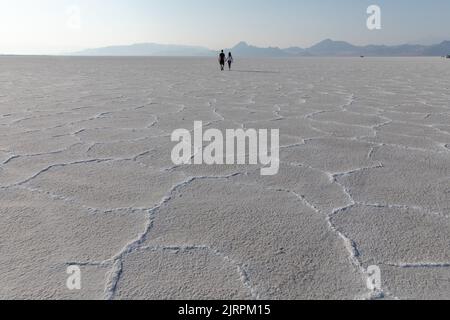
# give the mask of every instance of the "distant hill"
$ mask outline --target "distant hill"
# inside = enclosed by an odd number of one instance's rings
[[[125,46],[113,46],[93,49],[89,49],[82,51],[73,53],[70,55],[85,56],[208,56],[215,55],[215,53],[207,48],[196,46],[170,45],[151,43],[144,43],[142,44],[137,44]]]
[[[439,44],[435,45],[433,45],[428,47],[424,50],[424,54],[430,56],[445,56],[450,55],[450,41],[445,41]]]
[[[360,55],[357,47],[349,43],[341,41],[334,41],[330,39],[327,39],[305,50],[312,55],[317,56],[325,56],[330,55],[335,56]]]
[[[277,47],[271,47],[263,48],[250,45],[245,42],[241,42],[231,49],[227,49],[224,51],[231,51],[234,55],[238,56],[247,57],[280,57],[311,56],[305,49],[298,47],[292,47],[284,49]]]
[[[281,49],[277,47],[262,48],[250,45],[245,42],[241,42],[231,49],[227,49],[224,51],[231,51],[234,55],[238,56],[249,57],[286,57],[290,56],[290,54]]]
[[[304,56],[309,56],[310,54],[306,52],[306,50],[302,48],[298,47],[288,47],[290,48],[283,49],[283,51],[291,55]]]
[[[248,57],[305,57],[310,56],[327,57],[357,57],[362,56],[385,57],[391,56],[395,57],[408,56],[412,57],[419,56],[445,56],[450,54],[450,41],[445,41],[439,44],[429,46],[408,44],[393,46],[378,45],[356,46],[344,41],[335,41],[327,39],[308,48],[292,47],[288,48],[270,47],[264,48],[251,45],[245,42],[241,42],[232,48],[223,50],[227,52],[231,51],[235,56]],[[217,52],[204,47],[194,46],[170,45],[165,45],[150,43],[125,46],[114,46],[94,49],[90,49],[74,53],[71,55],[84,56],[216,56]]]
[[[329,39],[321,42],[305,50],[313,56],[349,56],[347,57],[358,56],[389,57],[413,56],[442,56],[450,54],[450,41],[444,42],[440,44],[430,46],[420,45],[413,45],[409,44],[393,46],[378,45],[356,46],[346,42],[340,41],[334,41]]]

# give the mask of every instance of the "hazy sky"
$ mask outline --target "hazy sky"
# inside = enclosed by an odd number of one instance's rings
[[[430,43],[450,38],[450,0],[221,0],[18,0],[0,0],[0,53],[58,53],[92,47],[148,42],[201,45],[214,49],[232,46],[242,40],[260,46],[308,46],[327,38],[350,41],[355,44],[393,44],[419,42]],[[366,8],[372,4],[378,4],[382,10],[382,31],[369,31],[366,26]]]

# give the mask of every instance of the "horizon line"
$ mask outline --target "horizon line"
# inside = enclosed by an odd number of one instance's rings
[[[114,47],[128,47],[138,45],[143,45],[150,44],[166,46],[177,46],[189,48],[199,48],[206,49],[212,52],[219,52],[226,49],[231,49],[241,44],[245,44],[249,46],[264,49],[271,49],[269,48],[284,50],[292,48],[298,48],[303,50],[307,50],[317,45],[326,41],[341,42],[349,44],[353,46],[362,48],[370,46],[390,47],[407,46],[419,46],[428,47],[450,42],[450,40],[443,40],[432,44],[410,43],[406,42],[395,44],[354,44],[351,42],[344,40],[335,40],[331,38],[326,38],[326,39],[316,42],[310,46],[306,47],[293,44],[289,46],[260,46],[252,44],[247,41],[240,41],[231,47],[223,47],[223,49],[213,49],[206,45],[190,44],[163,43],[148,41],[150,42],[137,42],[125,44],[117,44],[103,45],[95,47],[87,47],[70,52],[48,53],[0,53],[0,56],[65,56],[76,55],[84,51],[102,49]]]
[[[415,46],[431,46],[441,44],[446,42],[450,42],[450,40],[444,40],[434,43],[427,45],[428,44],[414,43],[403,42],[396,44],[375,44],[371,43],[365,44],[354,44],[351,42],[344,40],[335,40],[331,38],[327,38],[323,40],[318,41],[311,45],[307,47],[293,44],[288,46],[261,46],[255,45],[248,41],[243,40],[238,42],[230,48],[224,47],[222,48],[226,49],[230,49],[240,44],[244,43],[250,46],[261,48],[273,48],[284,49],[295,48],[308,49],[313,47],[316,45],[326,41],[339,42],[344,42],[352,45],[357,47],[378,46],[382,46],[391,47],[408,45]],[[147,44],[188,47],[196,47],[206,49],[213,51],[219,51],[223,49],[213,49],[207,45],[193,44],[166,43],[160,42],[155,42],[149,41],[147,42],[137,42],[125,44],[114,44],[104,45],[96,47],[88,47],[80,50],[88,50],[99,49],[112,47],[129,46]]]

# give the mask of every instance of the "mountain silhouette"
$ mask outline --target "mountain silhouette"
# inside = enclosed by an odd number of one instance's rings
[[[137,44],[121,46],[112,46],[93,49],[89,49],[79,52],[73,53],[73,55],[80,56],[208,56],[215,55],[215,52],[203,47],[197,46],[173,45],[150,43],[143,43],[141,44]]]
[[[450,54],[450,41],[445,41],[439,44],[431,45],[420,45],[408,44],[392,46],[380,45],[375,45],[357,46],[344,41],[335,41],[330,39],[326,39],[308,48],[292,47],[282,49],[278,47],[259,47],[251,45],[246,42],[241,42],[229,49],[224,49],[225,52],[231,51],[235,56],[246,57],[306,57],[310,56],[325,57],[357,57],[361,56],[384,57],[400,57],[405,56],[409,57],[430,56],[446,56]],[[217,55],[217,51],[198,46],[172,45],[168,45],[152,43],[145,43],[126,46],[113,46],[86,50],[70,54],[80,56],[195,56],[204,57]]]
[[[327,55],[360,55],[355,52],[359,52],[358,47],[346,42],[342,41],[334,41],[330,39],[327,39],[305,50],[312,55],[320,56]]]
[[[237,45],[230,49],[226,49],[225,51],[231,51],[234,55],[238,56],[255,57],[286,57],[290,56],[290,54],[281,49],[277,47],[262,48],[250,45],[245,42],[241,42],[237,44]]]

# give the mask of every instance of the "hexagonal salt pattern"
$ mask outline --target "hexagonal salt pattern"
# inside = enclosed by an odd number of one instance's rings
[[[238,59],[236,72],[217,72],[215,59],[20,57],[0,57],[0,246],[0,299],[373,299],[450,299],[450,123],[450,65],[442,59],[302,59],[252,60]],[[202,121],[205,128],[230,129],[247,128],[280,130],[280,170],[276,176],[260,176],[260,166],[244,165],[210,166],[174,165],[171,160],[171,133],[177,129],[193,130],[194,121]],[[80,266],[82,290],[71,290],[66,286],[68,266]],[[368,270],[375,265],[381,270],[381,289],[374,293],[367,288]]]

